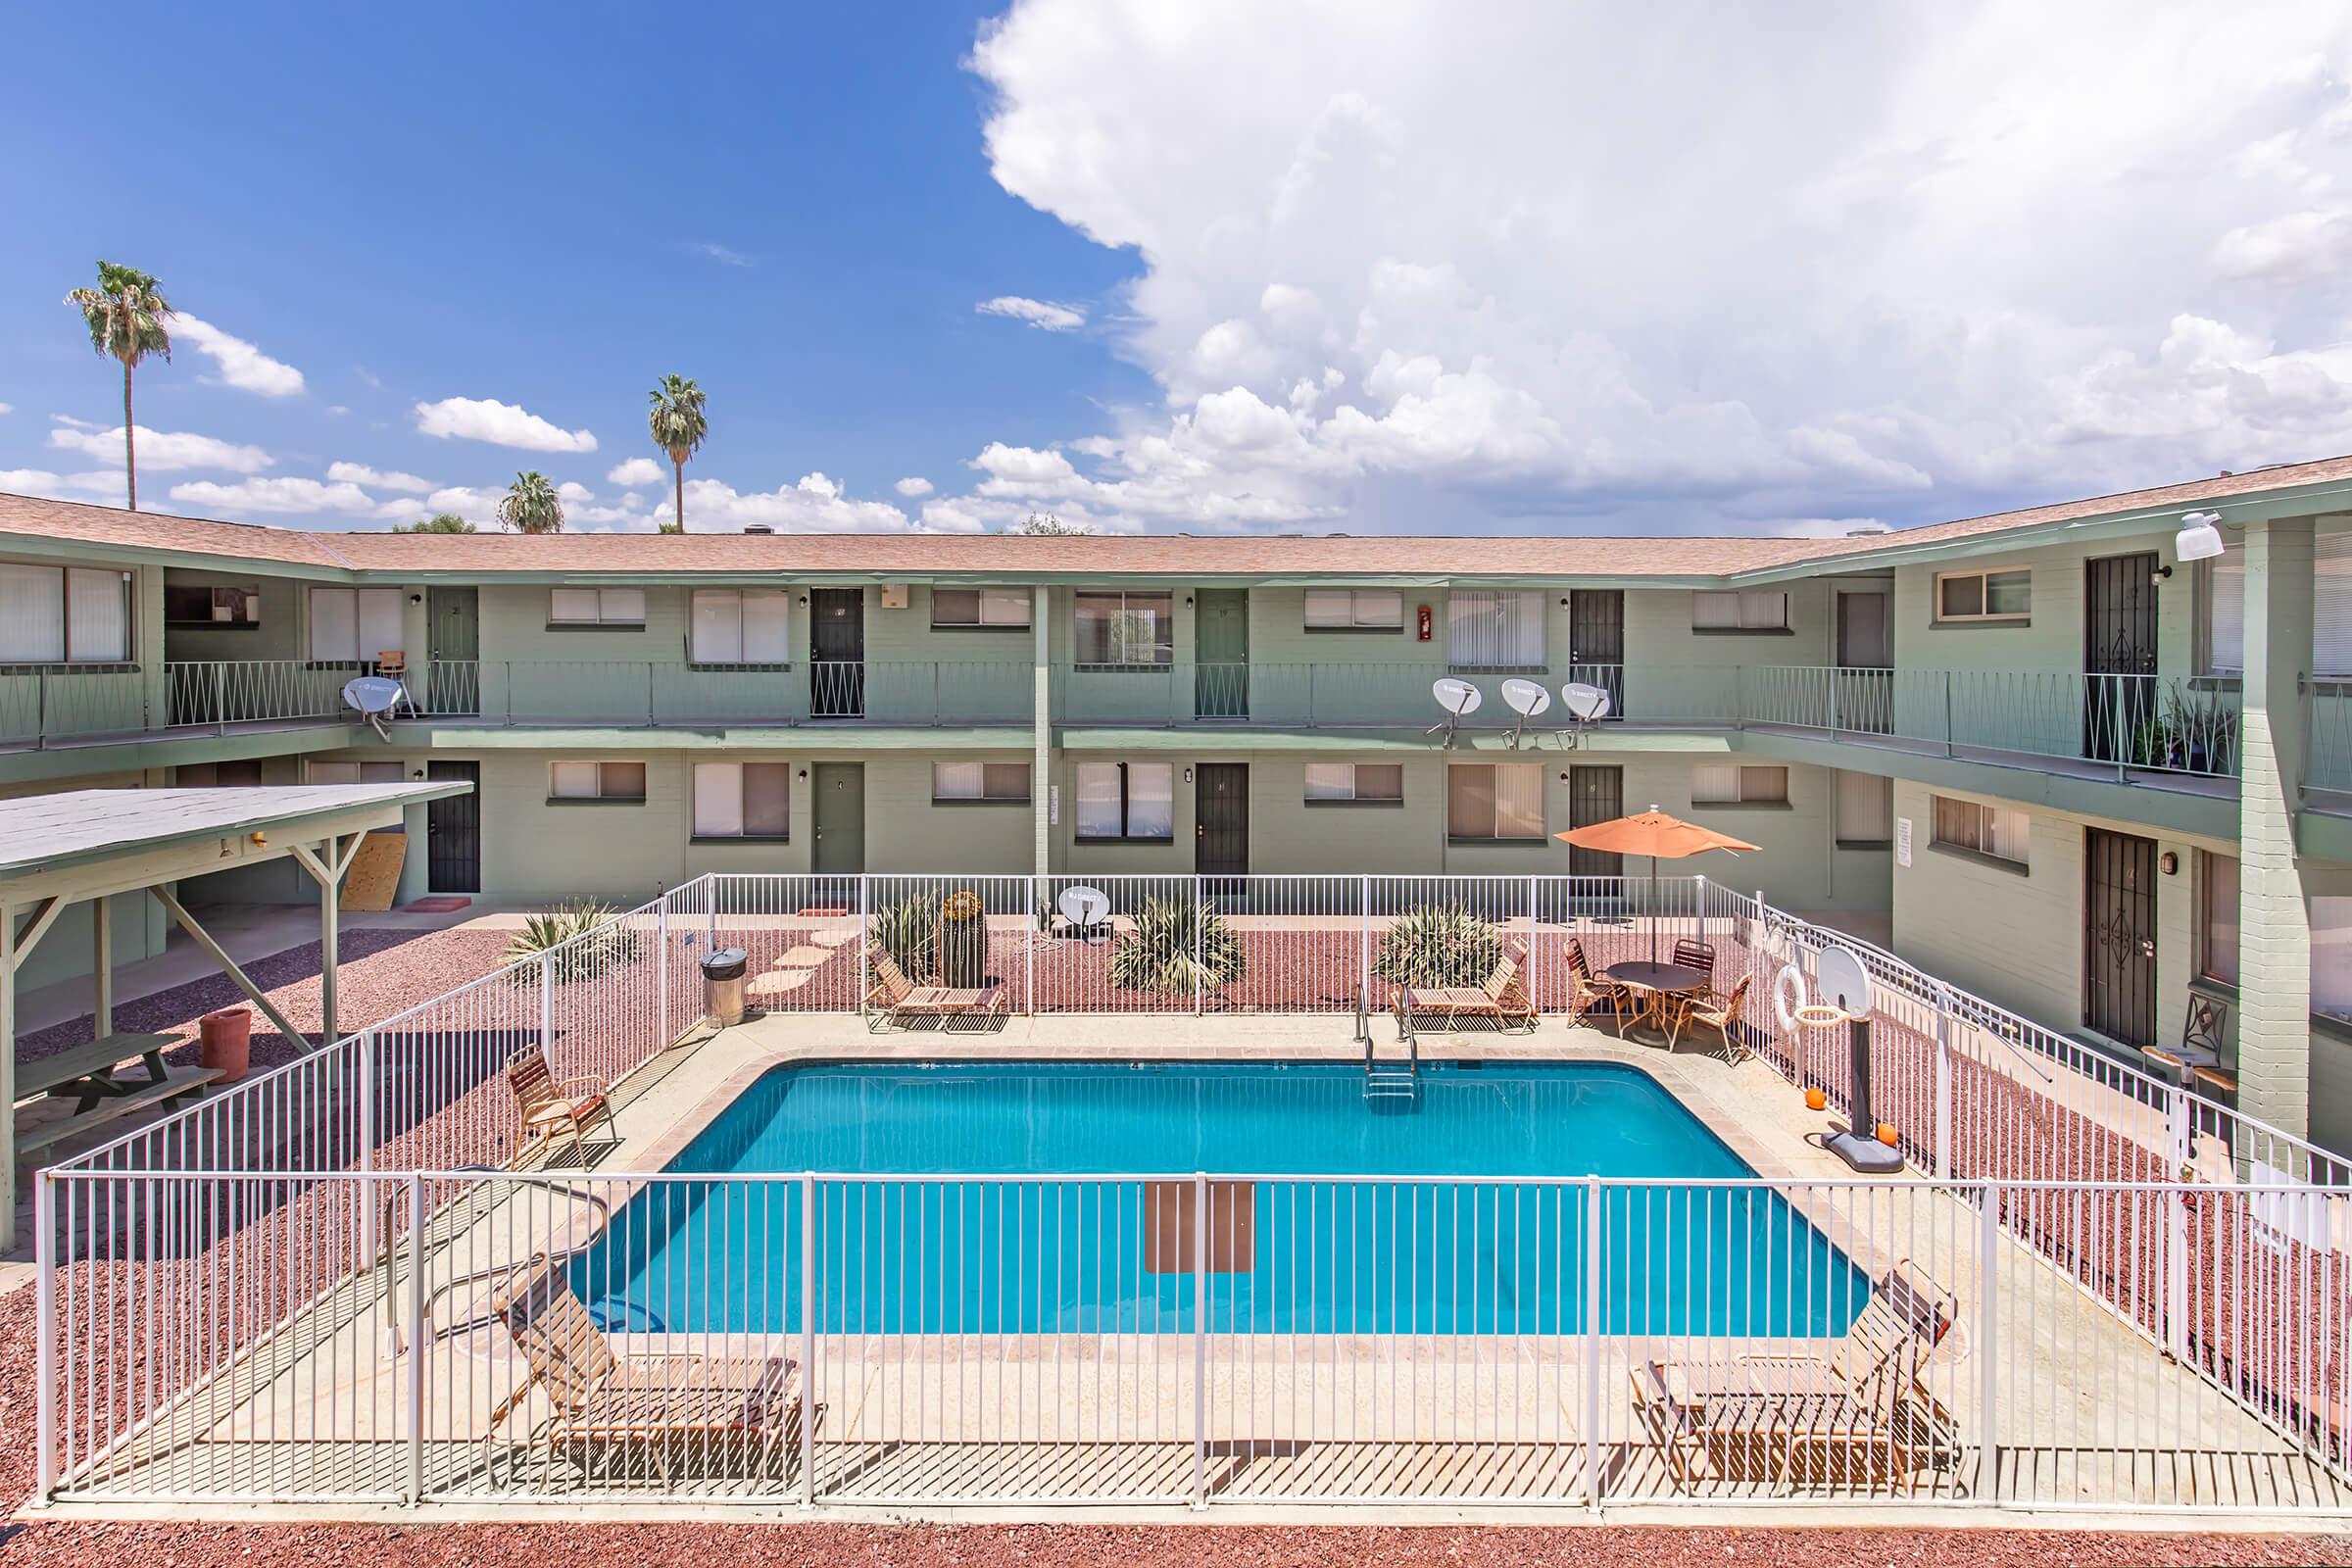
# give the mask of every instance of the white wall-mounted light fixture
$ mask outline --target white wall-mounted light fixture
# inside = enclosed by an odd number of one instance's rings
[[[2222,517],[2217,512],[2193,512],[2182,515],[2181,524],[2176,538],[2176,555],[2183,563],[2220,557],[2224,552],[2224,542],[2218,526]]]

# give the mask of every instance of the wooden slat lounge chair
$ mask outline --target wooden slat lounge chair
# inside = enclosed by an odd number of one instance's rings
[[[584,1474],[592,1475],[627,1454],[652,1463],[665,1482],[681,1468],[695,1470],[755,1460],[759,1471],[783,1476],[799,1446],[801,1407],[800,1365],[784,1356],[714,1356],[691,1352],[616,1351],[568,1284],[561,1263],[542,1255],[517,1272],[516,1282],[493,1297],[493,1307],[528,1366],[530,1376],[495,1409],[490,1425],[493,1432],[537,1390],[544,1393],[549,1412],[533,1429],[532,1445],[551,1453],[566,1450]],[[825,1406],[813,1406],[811,1432],[821,1423]]]
[[[518,1161],[539,1142],[552,1149],[558,1136],[567,1136],[576,1150],[584,1145],[587,1128],[601,1116],[609,1138],[616,1139],[608,1086],[599,1078],[583,1076],[560,1080],[554,1078],[543,1046],[535,1043],[515,1051],[504,1069],[521,1121],[522,1139],[514,1158]]]
[[[1572,984],[1571,1013],[1580,1022],[1585,1014],[1605,1003],[1615,1015],[1619,1036],[1623,1038],[1627,1022],[1640,1011],[1640,1003],[1629,988],[1615,981],[1596,976],[1582,947],[1581,939],[1571,938],[1567,950],[1567,962]]]
[[[868,942],[866,953],[871,980],[863,1002],[870,1031],[915,1016],[956,1017],[977,1013],[993,1016],[1006,1005],[1004,987],[957,988],[935,984],[915,984],[880,942]]]
[[[1521,976],[1521,956],[1506,947],[1481,985],[1417,988],[1399,986],[1395,990],[1393,1005],[1398,1022],[1398,1039],[1414,1039],[1417,1018],[1422,1015],[1451,1019],[1470,1017],[1493,1019],[1505,1028],[1522,1028],[1532,1033],[1541,1019],[1525,990]]]

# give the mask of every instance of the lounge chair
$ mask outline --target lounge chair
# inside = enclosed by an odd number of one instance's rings
[[[715,1356],[694,1353],[616,1351],[565,1280],[562,1263],[540,1255],[518,1272],[514,1284],[493,1296],[493,1308],[528,1366],[530,1375],[497,1406],[489,1423],[493,1432],[538,1389],[545,1394],[549,1413],[533,1429],[532,1443],[551,1453],[565,1448],[585,1475],[628,1452],[652,1461],[664,1482],[680,1469],[756,1457],[759,1470],[783,1476],[799,1446],[802,1394],[799,1363],[784,1356]],[[811,1433],[822,1420],[824,1405],[813,1406]]]
[[[543,1045],[533,1044],[517,1050],[507,1061],[505,1072],[521,1122],[522,1140],[514,1158],[518,1161],[538,1142],[552,1149],[558,1136],[567,1136],[575,1150],[584,1145],[586,1129],[600,1117],[604,1120],[608,1137],[616,1138],[608,1086],[600,1079],[587,1076],[559,1080],[553,1077]]]
[[[956,1017],[974,1013],[994,1015],[1006,1004],[1003,987],[956,988],[934,984],[917,985],[879,942],[869,942],[865,951],[872,979],[863,1000],[870,1031],[915,1016]]]
[[[1736,1034],[1752,976],[1742,975],[1728,996],[1710,992],[1678,999],[1670,1028],[1670,1046],[1679,1039],[1680,1031],[1689,1027],[1713,1028],[1721,1035],[1726,1060],[1736,1063],[1748,1053]]]
[[[1468,1017],[1493,1019],[1507,1028],[1520,1028],[1533,1032],[1540,1018],[1522,983],[1520,957],[1505,948],[1480,987],[1452,986],[1428,988],[1396,987],[1393,1004],[1398,1023],[1398,1038],[1409,1040],[1416,1036],[1415,1019],[1423,1014],[1453,1019]]]
[[[1579,1021],[1592,1008],[1605,1003],[1615,1014],[1618,1032],[1622,1039],[1628,1020],[1640,1014],[1642,1004],[1631,989],[1617,982],[1595,975],[1582,947],[1581,939],[1571,938],[1567,950],[1567,963],[1572,985],[1571,1016]]]

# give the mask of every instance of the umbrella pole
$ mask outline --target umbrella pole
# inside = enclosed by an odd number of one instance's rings
[[[1649,961],[1654,964],[1657,960],[1658,880],[1658,857],[1652,855],[1651,858],[1651,875],[1650,879],[1651,905],[1648,912],[1650,925]]]

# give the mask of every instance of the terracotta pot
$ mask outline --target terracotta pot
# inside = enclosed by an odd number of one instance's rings
[[[1805,1102],[1808,1109],[1815,1111],[1823,1110],[1827,1104],[1826,1092],[1816,1087],[1805,1090]]]
[[[246,1074],[250,1065],[252,1012],[248,1006],[235,1006],[204,1014],[199,1021],[200,1063],[207,1069],[220,1069],[221,1082],[237,1081]]]

